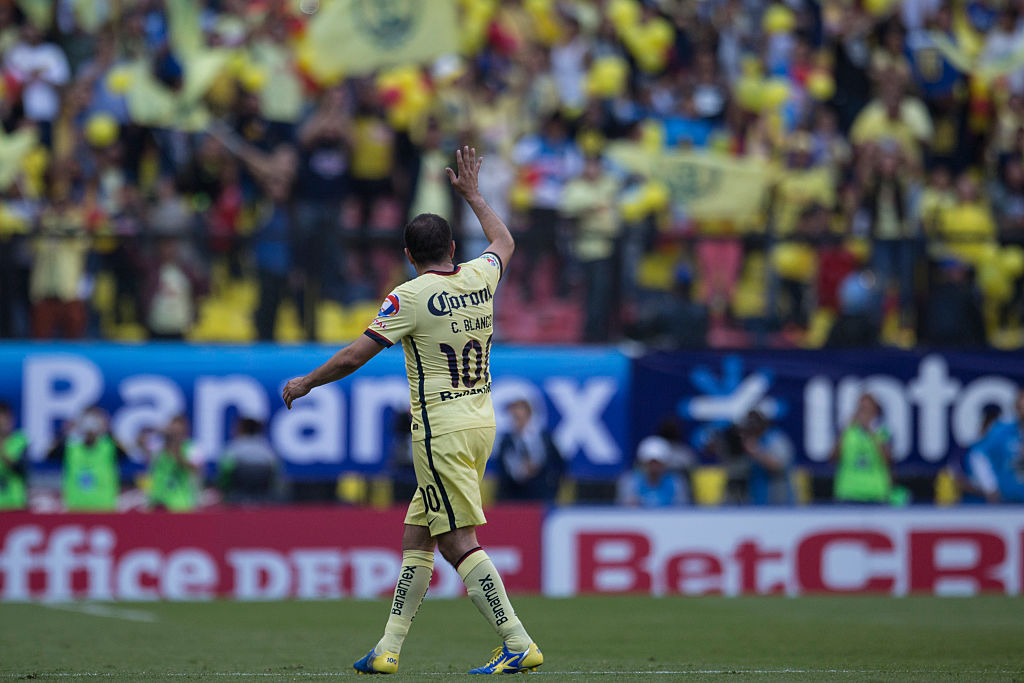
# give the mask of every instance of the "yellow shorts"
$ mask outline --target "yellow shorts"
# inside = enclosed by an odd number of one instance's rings
[[[480,486],[495,437],[495,427],[461,430],[413,442],[413,457],[418,489],[411,502],[405,520],[406,524],[428,527],[433,537],[459,528],[486,524],[482,507]]]

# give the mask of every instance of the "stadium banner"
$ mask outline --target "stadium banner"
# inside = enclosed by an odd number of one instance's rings
[[[140,429],[147,426],[162,428],[173,416],[184,413],[192,419],[194,441],[206,458],[216,459],[230,435],[231,420],[240,414],[264,420],[273,450],[281,456],[289,476],[332,479],[345,470],[386,474],[397,438],[408,438],[408,426],[395,427],[397,414],[409,412],[409,383],[400,346],[383,352],[352,377],[318,388],[286,410],[280,394],[287,381],[324,363],[336,349],[328,346],[204,346],[181,344],[0,344],[0,399],[12,404],[29,439],[31,459],[41,461],[66,421],[75,419],[94,403],[111,413],[113,433],[126,445],[133,444]],[[630,361],[619,352],[600,349],[527,349],[496,346],[492,360],[495,412],[500,432],[509,425],[504,407],[517,397],[526,397],[534,406],[535,416],[552,430],[555,441],[576,476],[598,478],[619,473],[626,463]]]
[[[327,360],[336,349],[325,346],[204,346],[180,344],[131,345],[105,344],[0,344],[0,399],[13,406],[30,443],[30,456],[35,462],[43,459],[66,421],[75,419],[88,407],[98,404],[110,413],[112,429],[122,444],[132,445],[143,427],[163,428],[173,416],[184,412],[191,417],[194,442],[207,459],[216,459],[228,441],[233,418],[240,414],[264,420],[272,445],[291,477],[332,479],[344,471],[387,473],[397,440],[408,438],[408,426],[396,427],[396,415],[409,411],[409,390],[401,347],[384,351],[353,376],[315,390],[286,410],[280,394],[287,379],[306,373]],[[629,360],[618,352],[599,349],[526,349],[497,346],[492,354],[492,389],[499,432],[509,425],[504,407],[519,396],[529,399],[541,424],[547,424],[575,476],[591,478],[614,476],[623,469],[628,441]]]
[[[325,71],[335,70],[352,76],[369,74],[379,67],[413,62],[424,63],[446,54],[454,54],[458,48],[458,21],[455,0],[433,0],[428,3],[421,0],[324,0],[323,5],[311,21],[307,30],[308,50],[314,69]]]
[[[870,391],[881,404],[892,438],[896,474],[930,474],[956,460],[978,437],[983,407],[999,405],[1007,416],[1013,414],[1013,403],[1024,380],[1024,365],[1019,354],[995,352],[929,352],[888,350],[814,351],[802,350],[772,350],[768,351],[655,353],[636,359],[633,370],[633,433],[638,440],[653,432],[663,418],[681,417],[689,442],[699,451],[714,432],[741,419],[754,407],[762,411],[791,439],[799,464],[819,473],[832,472],[829,458],[836,434],[848,422],[861,391]]]
[[[125,600],[206,600],[216,598],[248,600],[355,598],[377,598],[392,594],[401,564],[400,545],[405,509],[374,510],[335,506],[293,507],[212,510],[196,513],[51,514],[0,513],[0,601]],[[540,536],[543,508],[525,505],[488,509],[488,523],[478,533],[510,591],[537,593],[540,587]],[[437,555],[429,596],[452,597],[464,594],[464,585],[455,569]]]
[[[763,209],[764,198],[772,179],[771,164],[759,159],[741,159],[727,154],[707,151],[676,151],[654,154],[641,145],[633,142],[618,142],[609,145],[608,157],[626,169],[663,182],[668,187],[672,201],[684,209],[688,215],[697,220],[747,220]]]
[[[1024,508],[895,509],[838,507],[643,511],[645,510],[567,508],[554,511],[545,518],[542,554],[544,595],[557,596],[597,593],[634,593],[700,595],[904,594],[969,595],[978,593],[1021,594],[1024,575]]]

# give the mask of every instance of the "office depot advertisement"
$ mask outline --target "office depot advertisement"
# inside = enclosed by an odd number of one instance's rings
[[[405,511],[398,508],[383,511],[336,506],[292,507],[283,508],[217,509],[195,513],[52,514],[0,513],[0,601],[130,600],[201,600],[224,598],[242,600],[374,598],[391,594],[401,565],[400,545]],[[489,524],[478,534],[511,591],[538,592],[539,588],[541,507],[511,506],[488,512]],[[457,572],[437,555],[430,596],[455,597],[465,592]]]

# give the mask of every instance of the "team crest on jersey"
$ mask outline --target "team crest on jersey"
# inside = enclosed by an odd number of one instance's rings
[[[395,294],[389,294],[382,304],[379,312],[378,317],[390,317],[396,315],[400,309],[400,302],[399,297]]]
[[[484,260],[492,266],[496,268],[500,268],[500,264],[497,257],[492,254],[488,253],[483,255]]]

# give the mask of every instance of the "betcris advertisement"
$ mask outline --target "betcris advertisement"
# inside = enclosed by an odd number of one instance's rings
[[[637,440],[653,432],[661,420],[670,417],[682,418],[690,445],[701,451],[712,433],[743,418],[752,408],[762,411],[791,441],[799,463],[821,473],[832,471],[828,462],[836,436],[848,423],[861,392],[869,392],[880,402],[891,435],[896,472],[905,474],[933,472],[966,450],[978,438],[983,407],[997,405],[1007,418],[1014,413],[1013,404],[1024,379],[1024,354],[999,352],[839,351],[772,350],[736,353],[710,352],[652,353],[635,360],[632,391],[636,399],[632,407],[633,433]]]
[[[287,379],[306,373],[327,360],[336,349],[325,346],[198,346],[182,344],[117,345],[118,344],[0,344],[0,397],[18,412],[18,423],[30,440],[30,458],[40,461],[59,437],[63,425],[97,403],[110,413],[114,435],[124,444],[133,444],[141,428],[164,426],[172,416],[183,413],[191,417],[194,443],[207,458],[217,458],[230,438],[232,421],[240,414],[264,420],[271,443],[283,460],[288,474],[300,478],[333,478],[346,469],[371,473],[386,470],[396,437],[396,416],[409,410],[409,391],[401,346],[384,351],[350,378],[316,389],[286,411],[279,395]],[[612,478],[625,467],[628,444],[630,361],[619,352],[603,349],[494,348],[492,359],[493,395],[499,432],[508,425],[504,407],[518,397],[529,399],[541,424],[546,424],[575,476],[582,478]]]

